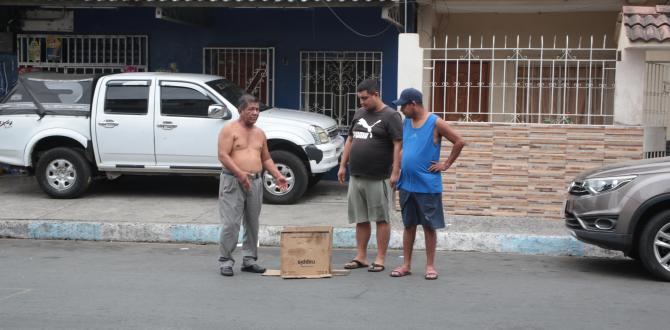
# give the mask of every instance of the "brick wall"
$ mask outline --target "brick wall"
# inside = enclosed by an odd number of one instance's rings
[[[443,175],[444,205],[446,214],[459,215],[505,216],[557,219],[561,217],[561,209],[568,185],[578,173],[607,164],[643,158],[643,127],[516,124],[450,122],[452,126],[468,143],[455,165]],[[443,142],[442,158],[448,157],[451,145]]]

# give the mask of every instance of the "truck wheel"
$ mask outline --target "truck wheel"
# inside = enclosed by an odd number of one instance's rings
[[[324,174],[325,173],[316,173],[318,174],[314,174],[309,178],[308,187],[309,188],[313,187],[315,185],[323,178]]]
[[[271,156],[275,164],[281,173],[286,179],[288,183],[288,189],[282,192],[276,184],[276,180],[265,170],[263,174],[264,194],[264,201],[273,204],[293,204],[303,195],[307,188],[308,180],[308,173],[302,161],[295,155],[287,151],[281,150],[271,151]]]
[[[640,237],[639,246],[639,250],[640,260],[646,269],[655,276],[665,281],[670,281],[670,210],[665,210],[653,216],[646,225]]]
[[[78,197],[86,191],[92,182],[92,172],[90,163],[86,160],[81,151],[74,149],[61,147],[46,151],[38,160],[35,173],[38,183],[43,191],[53,198],[65,199]]]

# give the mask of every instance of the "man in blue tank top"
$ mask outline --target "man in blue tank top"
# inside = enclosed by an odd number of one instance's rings
[[[433,280],[438,278],[438,273],[434,266],[434,261],[437,239],[436,230],[445,227],[442,200],[442,187],[441,172],[445,171],[451,167],[465,145],[465,141],[441,118],[428,112],[423,106],[422,93],[413,88],[403,90],[398,100],[392,103],[401,107],[402,112],[406,117],[403,124],[403,131],[401,165],[401,174],[397,185],[400,192],[400,202],[405,230],[403,234],[403,248],[404,260],[403,265],[396,268],[390,273],[391,277],[400,277],[411,274],[411,260],[417,225],[422,225],[425,236],[425,241],[427,261],[424,279]],[[441,138],[445,138],[453,144],[449,157],[442,164],[440,160]]]

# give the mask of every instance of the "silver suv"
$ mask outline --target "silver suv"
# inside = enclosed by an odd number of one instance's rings
[[[572,235],[581,241],[609,249],[622,251],[628,256],[639,260],[650,273],[666,281],[670,281],[670,157],[664,157],[611,165],[582,173],[571,183],[564,211],[565,222]]]

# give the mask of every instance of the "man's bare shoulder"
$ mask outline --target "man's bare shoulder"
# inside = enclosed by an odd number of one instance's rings
[[[232,134],[240,130],[242,128],[241,127],[238,122],[235,121],[223,126],[221,130],[222,133],[228,135]]]
[[[256,135],[263,138],[264,140],[266,137],[265,132],[260,128],[254,125],[253,130],[254,135]]]
[[[451,127],[448,123],[447,121],[442,118],[438,116],[436,116],[437,118],[435,124],[436,126],[441,127],[447,127],[447,128]]]

